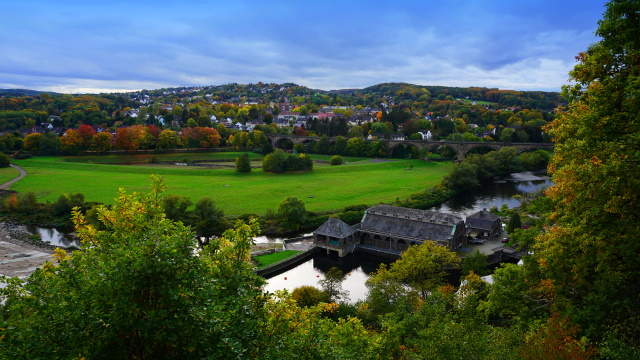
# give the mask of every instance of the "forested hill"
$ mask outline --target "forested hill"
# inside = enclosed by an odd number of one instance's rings
[[[129,95],[138,94],[148,95],[152,98],[165,97],[170,94],[172,98],[180,98],[207,95],[210,99],[225,102],[238,102],[242,100],[250,100],[263,103],[282,101],[285,97],[295,104],[311,103],[318,105],[326,105],[343,106],[358,105],[376,108],[383,103],[390,105],[404,105],[408,107],[425,108],[434,100],[449,101],[461,99],[472,102],[481,102],[486,106],[498,108],[515,107],[550,111],[566,101],[556,92],[500,90],[496,88],[474,87],[423,86],[404,83],[384,83],[361,89],[322,90],[314,89],[292,83],[279,84],[259,82],[255,84],[233,84],[189,87],[178,87],[130,92]],[[0,89],[0,97],[38,96],[41,91],[17,89]]]
[[[9,96],[38,96],[42,91],[33,90],[25,89],[0,89],[0,97]]]

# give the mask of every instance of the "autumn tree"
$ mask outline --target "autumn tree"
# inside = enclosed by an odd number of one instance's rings
[[[77,131],[73,129],[69,129],[60,137],[61,150],[69,154],[76,154],[82,150],[82,139]]]
[[[91,141],[91,145],[90,149],[99,153],[104,153],[107,151],[111,150],[112,146],[111,142],[112,138],[111,133],[107,132],[99,132],[94,135]]]
[[[161,132],[158,137],[157,148],[160,149],[172,149],[177,148],[180,143],[180,139],[175,131],[166,129]]]
[[[29,134],[24,138],[23,143],[23,149],[27,151],[34,152],[34,153],[39,151],[40,146],[40,142],[43,136],[42,134],[38,133],[31,133],[33,134]]]
[[[549,129],[556,143],[554,155],[549,166],[554,184],[547,193],[558,205],[552,217],[554,223],[540,240],[535,249],[544,274],[552,280],[558,296],[570,306],[571,319],[577,323],[582,330],[599,338],[611,330],[630,344],[640,345],[640,307],[638,303],[640,268],[640,243],[637,239],[640,229],[640,173],[637,168],[640,163],[640,53],[640,2],[633,0],[614,0],[608,2],[606,11],[595,33],[602,39],[577,56],[578,63],[570,73],[574,85],[564,87],[563,94],[569,101],[567,108],[560,111]]]
[[[256,276],[249,261],[249,252],[258,227],[254,224],[240,225],[226,233],[198,254],[194,235],[186,226],[166,219],[162,211],[163,184],[158,178],[150,194],[127,194],[121,191],[112,208],[100,207],[98,215],[104,227],[101,231],[86,223],[79,211],[73,215],[77,233],[83,243],[83,250],[69,254],[59,248],[55,253],[53,263],[47,263],[24,281],[17,278],[2,280],[7,286],[0,293],[5,306],[0,330],[1,356],[8,359],[160,359],[249,358],[260,334],[263,280]]]

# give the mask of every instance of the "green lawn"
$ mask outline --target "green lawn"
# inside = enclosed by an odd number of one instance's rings
[[[264,173],[258,168],[247,174],[237,174],[233,168],[216,168],[164,165],[104,165],[86,161],[89,157],[35,157],[30,159],[13,161],[27,171],[27,176],[11,187],[18,192],[35,192],[41,201],[54,201],[63,193],[83,193],[87,201],[113,202],[119,188],[123,188],[128,192],[147,192],[150,184],[149,174],[158,174],[166,178],[167,192],[190,197],[194,202],[205,195],[213,198],[228,216],[246,213],[264,214],[267,209],[277,210],[279,203],[288,196],[294,196],[304,201],[308,210],[335,210],[351,204],[374,204],[380,202],[389,202],[438,184],[450,168],[451,163],[436,163],[417,160],[398,160],[379,162],[369,159],[347,158],[350,164],[338,166],[316,166],[313,171],[281,174]],[[183,158],[193,159],[204,154],[170,154]],[[330,157],[311,156],[318,159]]]
[[[260,264],[257,268],[262,268],[295,255],[303,251],[289,250],[285,250],[280,252],[276,252],[271,254],[256,256],[255,258]]]
[[[19,174],[20,174],[18,170],[12,167],[6,167],[4,168],[0,168],[0,184],[3,184],[19,176]]]

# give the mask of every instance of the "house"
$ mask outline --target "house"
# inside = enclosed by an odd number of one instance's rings
[[[379,204],[366,210],[361,222],[353,226],[350,226],[338,219],[329,219],[313,233],[315,246],[330,251],[337,251],[340,256],[344,256],[357,249],[379,251],[398,256],[410,246],[422,244],[426,241],[433,241],[454,251],[459,249],[466,241],[467,232],[463,219],[453,215],[429,211]]]
[[[430,130],[425,130],[427,131],[422,130],[424,131],[419,131],[418,134],[420,134],[422,136],[422,140],[431,140],[432,138],[432,134]]]
[[[327,251],[332,250],[337,251],[339,256],[342,257],[353,251],[358,242],[358,236],[357,231],[359,224],[352,226],[350,226],[337,218],[329,218],[326,222],[313,232],[314,240],[314,244],[318,247],[327,249]]]
[[[425,241],[433,241],[454,251],[458,250],[466,241],[466,229],[463,219],[453,215],[431,211],[414,209],[380,204],[366,210],[360,225],[359,231],[362,244],[399,251],[405,251],[409,246],[421,244]]]
[[[391,135],[391,140],[400,141],[404,141],[405,139],[405,135],[402,133],[395,133]]]
[[[465,223],[468,229],[470,237],[492,238],[501,234],[502,228],[502,222],[500,217],[484,209],[468,216],[467,217]]]

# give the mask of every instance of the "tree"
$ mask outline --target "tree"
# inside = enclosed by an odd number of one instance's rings
[[[347,142],[344,137],[338,135],[335,139],[333,147],[332,153],[338,155],[345,155],[346,152]]]
[[[484,276],[489,274],[489,270],[487,268],[487,260],[488,256],[476,250],[475,252],[471,254],[466,256],[462,262],[461,268],[462,272],[462,277],[464,278],[472,272],[480,276]]]
[[[158,137],[157,148],[160,149],[172,149],[177,148],[180,143],[180,140],[176,132],[172,130],[166,129],[160,133]]]
[[[236,171],[240,173],[247,173],[251,172],[251,166],[249,158],[247,154],[245,152],[238,157],[237,156],[235,163]]]
[[[191,211],[189,211],[189,208],[192,204],[191,200],[188,197],[174,194],[169,194],[164,197],[162,203],[164,212],[167,219],[177,222],[177,221],[181,221],[185,224],[189,224],[191,216]]]
[[[295,197],[288,197],[280,203],[277,213],[278,219],[280,219],[282,228],[289,231],[297,231],[301,225],[306,221],[307,215],[305,204],[302,201]]]
[[[478,185],[478,180],[476,176],[476,166],[465,162],[461,162],[463,163],[454,164],[450,171],[445,177],[442,182],[443,185],[449,189],[456,191],[461,191],[469,189],[474,187]]]
[[[252,237],[257,233],[256,224],[239,225],[199,254],[195,252],[196,242],[193,234],[186,226],[165,219],[161,207],[163,184],[158,178],[150,194],[126,194],[121,191],[112,208],[101,207],[98,212],[105,230],[99,231],[87,224],[79,211],[74,212],[76,228],[84,249],[69,255],[63,250],[56,250],[53,263],[47,263],[25,281],[18,279],[3,279],[8,285],[2,292],[6,316],[2,321],[2,356],[6,358],[109,359],[157,359],[248,358],[251,349],[257,346],[260,315],[258,310],[263,304],[260,287],[265,282],[256,276],[248,260]]]
[[[33,134],[29,134],[24,138],[23,143],[23,149],[27,151],[32,152],[34,153],[39,151],[40,146],[40,142],[43,136],[42,134],[38,133],[31,133]]]
[[[76,154],[81,151],[82,147],[82,140],[78,132],[72,129],[68,129],[63,135],[60,139],[61,150],[69,154]]]
[[[410,286],[420,293],[422,298],[426,299],[430,291],[434,291],[442,285],[447,274],[445,268],[457,268],[460,261],[459,257],[444,246],[439,245],[432,241],[426,240],[423,244],[416,246],[411,246],[401,255],[401,259],[391,264],[390,269],[390,274],[396,279]]]
[[[569,74],[575,85],[563,87],[563,94],[568,100],[568,108],[558,113],[549,130],[556,144],[549,168],[553,174],[554,184],[547,193],[557,204],[556,211],[552,214],[553,226],[540,238],[535,250],[545,275],[553,281],[558,297],[570,304],[571,319],[594,338],[603,338],[611,331],[637,348],[640,341],[640,321],[637,280],[640,275],[640,242],[636,240],[640,229],[640,214],[637,210],[640,202],[640,152],[638,148],[640,136],[640,26],[640,2],[631,0],[615,0],[607,2],[607,8],[596,32],[602,39],[577,56],[578,63]]]
[[[319,284],[322,290],[328,297],[329,301],[334,302],[339,302],[347,299],[349,294],[347,290],[342,289],[342,282],[347,278],[343,271],[336,267],[332,267],[324,274],[324,278],[319,280]]]
[[[346,153],[349,155],[354,156],[364,156],[366,152],[366,148],[365,141],[361,138],[352,138],[347,141]]]
[[[522,224],[521,219],[519,212],[516,211],[511,217],[506,229],[509,234],[510,234],[516,231],[514,230],[520,229],[522,228]]]
[[[214,235],[219,235],[226,229],[227,225],[223,211],[216,206],[214,200],[209,197],[201,197],[196,203],[192,214],[194,227],[196,233],[199,238],[205,238],[200,242],[205,245],[209,244],[210,238]]]
[[[312,307],[324,302],[329,302],[330,300],[327,293],[312,286],[301,286],[294,289],[292,293],[292,297],[296,302],[298,306],[305,307]]]
[[[0,153],[0,168],[8,167],[10,165],[10,161],[9,157],[5,154],[1,152]]]
[[[263,159],[263,164],[262,168],[264,172],[282,173],[286,172],[286,158],[284,153],[281,149],[277,149],[271,153],[266,155]]]
[[[328,154],[330,150],[330,143],[327,136],[323,135],[318,141],[317,145],[316,146],[316,153],[321,154]]]
[[[99,153],[104,153],[110,150],[112,146],[111,143],[112,137],[111,133],[107,132],[99,132],[93,136],[90,149]]]

